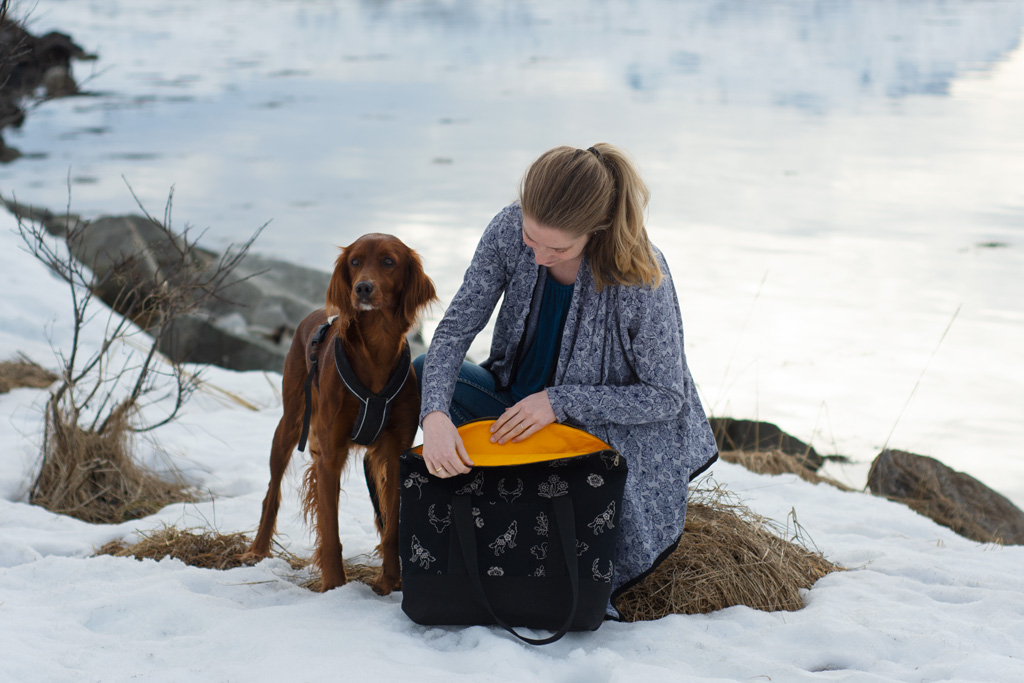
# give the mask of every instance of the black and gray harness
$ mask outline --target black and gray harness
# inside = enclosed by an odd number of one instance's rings
[[[404,343],[400,358],[387,383],[380,393],[373,393],[361,382],[351,366],[341,339],[336,337],[334,349],[335,366],[348,391],[361,402],[350,437],[357,445],[368,446],[375,442],[379,436],[388,418],[392,402],[397,396],[407,381],[411,365],[411,354],[408,343]],[[298,446],[299,451],[304,450],[308,437],[312,408],[312,385],[318,373],[318,347],[323,341],[337,316],[333,316],[319,326],[311,341],[311,368],[305,384],[305,407],[302,430]]]

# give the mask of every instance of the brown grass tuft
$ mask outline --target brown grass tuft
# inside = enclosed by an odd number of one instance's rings
[[[127,417],[122,413],[101,433],[84,429],[58,411],[48,410],[47,435],[39,473],[30,492],[30,502],[56,513],[69,515],[90,523],[118,523],[152,514],[171,503],[196,501],[195,493],[174,470],[165,478],[138,464],[130,453]]]
[[[138,532],[143,539],[129,546],[122,540],[114,540],[99,548],[94,554],[159,560],[170,556],[194,567],[224,570],[249,564],[243,558],[251,543],[251,539],[241,532],[226,534],[199,528],[181,529],[166,525],[151,532]],[[298,585],[316,592],[320,591],[320,577],[308,558],[301,558],[278,546],[273,555],[284,560],[296,571],[308,569],[312,572],[298,581]],[[345,561],[345,569],[348,580],[372,585],[379,571],[379,566],[353,561]]]
[[[851,491],[851,488],[833,479],[818,474],[813,470],[805,466],[798,457],[783,452],[779,450],[755,451],[735,450],[737,451],[722,451],[718,454],[724,461],[740,465],[756,473],[775,475],[787,473],[792,473],[807,481],[814,483],[825,483],[845,491]]]
[[[47,370],[24,355],[19,353],[15,358],[7,361],[0,361],[0,393],[7,393],[12,389],[24,387],[39,388],[46,388],[58,379],[57,375]]]
[[[708,613],[736,605],[744,605],[764,611],[797,610],[804,606],[799,590],[810,588],[817,579],[841,568],[829,562],[820,554],[781,538],[770,531],[773,527],[784,532],[780,527],[730,499],[730,495],[721,488],[695,490],[688,506],[685,530],[678,548],[639,584],[626,591],[615,603],[625,621],[652,620],[671,614],[693,614]],[[802,541],[798,532],[795,540]]]
[[[96,555],[108,555],[159,560],[169,556],[192,566],[222,570],[242,566],[239,556],[247,550],[250,540],[242,533],[223,534],[201,529],[179,529],[172,526],[166,526],[150,532],[139,532],[143,539],[132,545],[127,545],[121,540],[111,541],[97,550]]]

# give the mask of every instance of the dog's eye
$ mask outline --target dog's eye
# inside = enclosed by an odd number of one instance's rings
[[[353,267],[358,267],[362,264],[358,258],[352,258],[350,261],[350,265]]]
[[[389,257],[386,257],[382,259],[382,264],[386,267],[393,267],[395,264],[395,260]]]

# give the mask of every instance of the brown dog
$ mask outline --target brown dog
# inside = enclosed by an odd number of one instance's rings
[[[402,370],[409,369],[404,384],[389,405],[388,417],[381,428],[362,432],[377,436],[367,447],[364,463],[367,481],[375,507],[382,567],[373,588],[384,595],[401,586],[398,547],[399,491],[399,455],[412,445],[416,433],[420,403],[414,373],[405,354],[406,335],[423,307],[437,299],[433,283],[425,274],[418,255],[396,237],[369,233],[341,251],[326,296],[326,308],[311,313],[298,327],[284,365],[282,387],[283,415],[275,432],[270,457],[271,476],[257,535],[246,556],[251,561],[269,556],[280,500],[281,481],[302,432],[305,411],[309,411],[309,443],[312,459],[304,479],[304,509],[307,521],[314,521],[316,548],[313,560],[321,574],[323,592],[346,583],[338,521],[340,478],[357,434],[365,422],[362,402],[348,386],[352,385],[379,394],[404,376]],[[340,340],[342,355],[359,381],[344,381],[339,370],[346,362],[336,358],[336,340]],[[312,379],[310,407],[306,407],[306,379]],[[330,316],[338,316],[326,330],[320,329]]]

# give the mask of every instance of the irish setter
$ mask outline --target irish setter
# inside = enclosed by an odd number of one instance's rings
[[[268,556],[278,513],[282,478],[303,430],[304,412],[309,409],[309,447],[312,458],[304,478],[304,509],[307,521],[314,523],[316,548],[313,560],[321,574],[323,592],[346,583],[339,532],[338,507],[341,475],[353,446],[352,433],[362,402],[350,392],[336,367],[335,340],[340,340],[352,370],[367,390],[380,394],[402,362],[406,336],[422,308],[436,299],[433,283],[425,274],[418,255],[395,236],[368,233],[341,251],[326,296],[326,308],[313,312],[299,324],[283,368],[283,415],[274,434],[270,458],[270,480],[257,535],[246,556],[251,562]],[[364,463],[367,482],[375,507],[382,565],[373,589],[384,595],[401,586],[398,550],[399,490],[399,455],[412,445],[416,433],[420,403],[414,371],[409,367],[404,385],[390,405],[388,417],[375,441],[367,446]],[[316,358],[316,372],[312,375],[311,406],[306,408],[306,383],[313,365],[311,355]],[[330,316],[337,316],[319,343],[313,344],[315,334]]]

